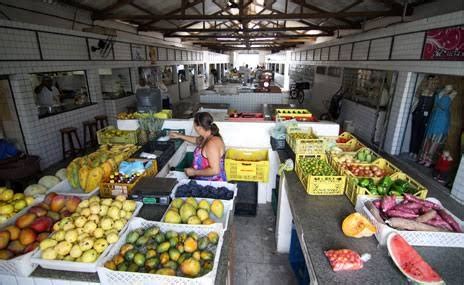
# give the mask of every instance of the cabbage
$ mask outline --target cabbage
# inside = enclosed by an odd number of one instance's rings
[[[58,170],[55,175],[57,177],[62,181],[66,180],[67,178],[66,174],[66,170],[67,169],[63,168],[59,170]]]
[[[35,196],[33,197],[43,194],[45,194],[47,190],[47,188],[42,185],[38,184],[31,184],[33,185],[29,185],[24,191],[24,194],[28,196]]]
[[[60,183],[60,179],[58,177],[54,176],[43,176],[38,182],[38,184],[40,184],[47,188],[48,189],[50,189],[59,183]]]

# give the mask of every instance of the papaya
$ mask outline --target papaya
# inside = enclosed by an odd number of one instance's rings
[[[104,174],[103,173],[103,177],[105,180],[110,177],[110,176],[113,171],[112,165],[107,161],[105,162],[100,166],[103,170]]]
[[[79,186],[79,166],[75,162],[71,162],[66,169],[66,176],[72,188],[78,188]]]
[[[88,175],[86,186],[87,187],[83,188],[86,193],[93,191],[94,189],[98,187],[103,178],[104,172],[102,168],[100,167],[96,167],[91,169]]]
[[[84,166],[79,169],[79,180],[80,188],[82,189],[86,189],[87,184],[88,180],[89,172],[89,167],[85,166]]]

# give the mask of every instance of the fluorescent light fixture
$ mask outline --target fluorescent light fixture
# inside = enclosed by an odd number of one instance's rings
[[[267,38],[250,38],[250,41],[269,41],[277,39],[274,37],[269,37]]]
[[[218,37],[220,38],[216,38],[216,40],[221,41],[234,41],[239,39],[235,38],[222,38]]]
[[[322,33],[322,31],[318,30],[308,30],[310,31],[306,31],[305,34],[310,35],[317,35]]]

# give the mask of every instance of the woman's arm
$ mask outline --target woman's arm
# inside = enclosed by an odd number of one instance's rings
[[[199,144],[199,137],[195,136],[190,136],[184,135],[180,133],[176,132],[169,132],[169,137],[175,139],[177,139],[178,138],[193,144]]]

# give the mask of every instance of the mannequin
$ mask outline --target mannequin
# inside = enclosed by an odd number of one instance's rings
[[[450,112],[452,101],[457,94],[452,85],[446,85],[445,88],[441,89],[435,97],[432,113],[427,123],[427,126],[424,143],[421,154],[421,159],[419,163],[427,167],[430,167],[433,161],[435,154],[440,147],[442,147],[447,138],[450,122]]]
[[[411,130],[410,153],[410,157],[415,160],[416,160],[423,140],[426,128],[427,119],[431,113],[433,106],[433,96],[438,84],[438,80],[435,76],[429,75],[426,79],[422,81],[420,86],[418,89],[411,108],[412,112],[412,125]]]

